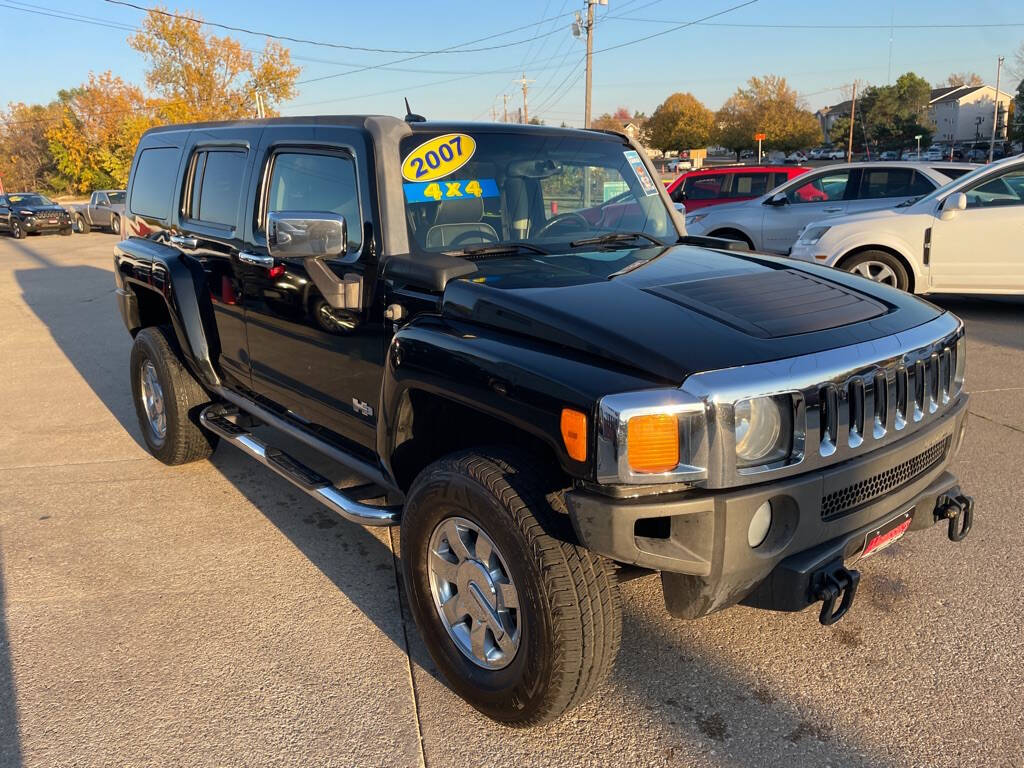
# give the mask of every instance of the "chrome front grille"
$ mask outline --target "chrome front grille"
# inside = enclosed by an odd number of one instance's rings
[[[721,488],[739,486],[803,473],[851,459],[903,439],[932,424],[952,408],[962,391],[965,366],[963,324],[953,315],[945,313],[926,324],[880,339],[794,358],[693,375],[686,380],[681,389],[695,401],[705,402],[708,428],[706,487]],[[792,453],[787,461],[756,468],[736,469],[732,406],[742,399],[761,396],[787,396],[792,400],[794,433]]]

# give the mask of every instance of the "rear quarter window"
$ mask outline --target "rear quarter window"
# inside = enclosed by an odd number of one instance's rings
[[[132,213],[149,218],[164,220],[168,219],[170,214],[179,160],[179,149],[171,147],[145,149],[140,153],[132,183],[130,198],[130,209]]]

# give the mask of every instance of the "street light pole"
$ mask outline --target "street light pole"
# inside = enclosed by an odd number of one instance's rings
[[[999,55],[997,66],[996,90],[992,132],[988,159],[989,164],[993,161],[994,153],[994,146],[996,133],[998,125],[998,121],[1000,93],[999,89],[1000,83],[1001,68],[1004,61],[1004,57]]]
[[[849,132],[848,139],[847,162],[852,162],[852,151],[853,131],[855,119],[855,112],[857,85],[856,79],[853,83],[851,103],[851,108]]]

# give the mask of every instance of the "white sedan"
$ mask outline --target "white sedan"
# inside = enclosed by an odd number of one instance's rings
[[[810,223],[801,231],[790,257],[843,269],[876,281],[919,294],[948,292],[963,293],[1024,294],[1024,156],[1019,155],[976,169],[918,200],[893,209],[837,217]]]

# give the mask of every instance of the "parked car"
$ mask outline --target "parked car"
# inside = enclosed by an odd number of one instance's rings
[[[941,147],[931,146],[924,154],[923,159],[926,161],[937,161],[947,159],[948,151]]]
[[[838,148],[833,148],[823,155],[823,159],[836,160],[844,160],[846,157],[846,150]]]
[[[56,231],[63,235],[71,235],[72,229],[69,214],[62,207],[43,195],[36,193],[12,193],[0,196],[0,231],[6,231],[18,240],[28,235]]]
[[[983,149],[979,147],[974,147],[967,151],[966,156],[967,162],[984,163],[988,161],[988,148]]]
[[[807,162],[808,156],[803,152],[798,150],[791,153],[785,157],[785,163],[790,164],[801,164]]]
[[[913,162],[917,161],[921,159],[919,154],[916,149],[906,149],[901,152],[900,159],[903,161],[909,162]]]
[[[914,293],[942,292],[1024,294],[1024,261],[1021,257],[1021,244],[1024,233],[1024,158],[1011,158],[986,166],[982,166],[909,205],[886,210],[812,222],[803,229],[791,253],[794,259],[836,267]]]
[[[759,197],[743,202],[718,205],[705,211],[687,212],[686,225],[689,234],[713,236],[743,241],[756,250],[787,253],[806,223],[830,216],[892,207],[910,198],[923,196],[951,180],[926,163],[868,163],[838,164],[812,170]]]
[[[92,192],[88,203],[71,205],[72,220],[76,230],[82,233],[87,233],[92,229],[104,228],[115,234],[120,234],[122,220],[124,213],[125,190],[99,190]]]
[[[756,151],[751,149],[741,150],[739,157],[741,160],[746,159],[755,158],[757,155]]]
[[[724,166],[687,172],[673,181],[667,189],[673,202],[684,204],[687,212],[710,206],[750,199],[758,196],[794,177],[808,171],[808,168],[789,166]]]
[[[899,153],[895,151],[889,150],[881,153],[879,157],[879,161],[895,161],[899,160]]]
[[[659,571],[667,609],[675,617],[696,618],[738,603],[790,612],[820,603],[819,622],[830,625],[850,611],[860,576],[852,565],[910,532],[941,522],[957,541],[972,527],[973,504],[951,472],[965,430],[964,325],[956,316],[912,296],[813,265],[749,254],[737,243],[687,236],[667,194],[637,144],[623,136],[550,127],[397,120],[380,116],[322,116],[161,127],[143,134],[132,165],[123,238],[113,248],[119,312],[133,340],[128,364],[134,405],[145,447],[166,465],[206,459],[219,441],[241,450],[344,519],[366,525],[399,526],[404,596],[434,663],[455,691],[491,718],[521,727],[550,721],[593,694],[611,672],[622,634],[620,578]],[[608,222],[579,183],[588,169],[627,191],[639,215]],[[282,433],[305,444],[321,464],[367,479],[343,488],[276,446]],[[910,373],[922,417],[907,420],[892,396],[881,411],[879,389]],[[927,570],[947,581],[939,549],[930,547]],[[136,464],[127,472],[142,479],[154,468]]]

